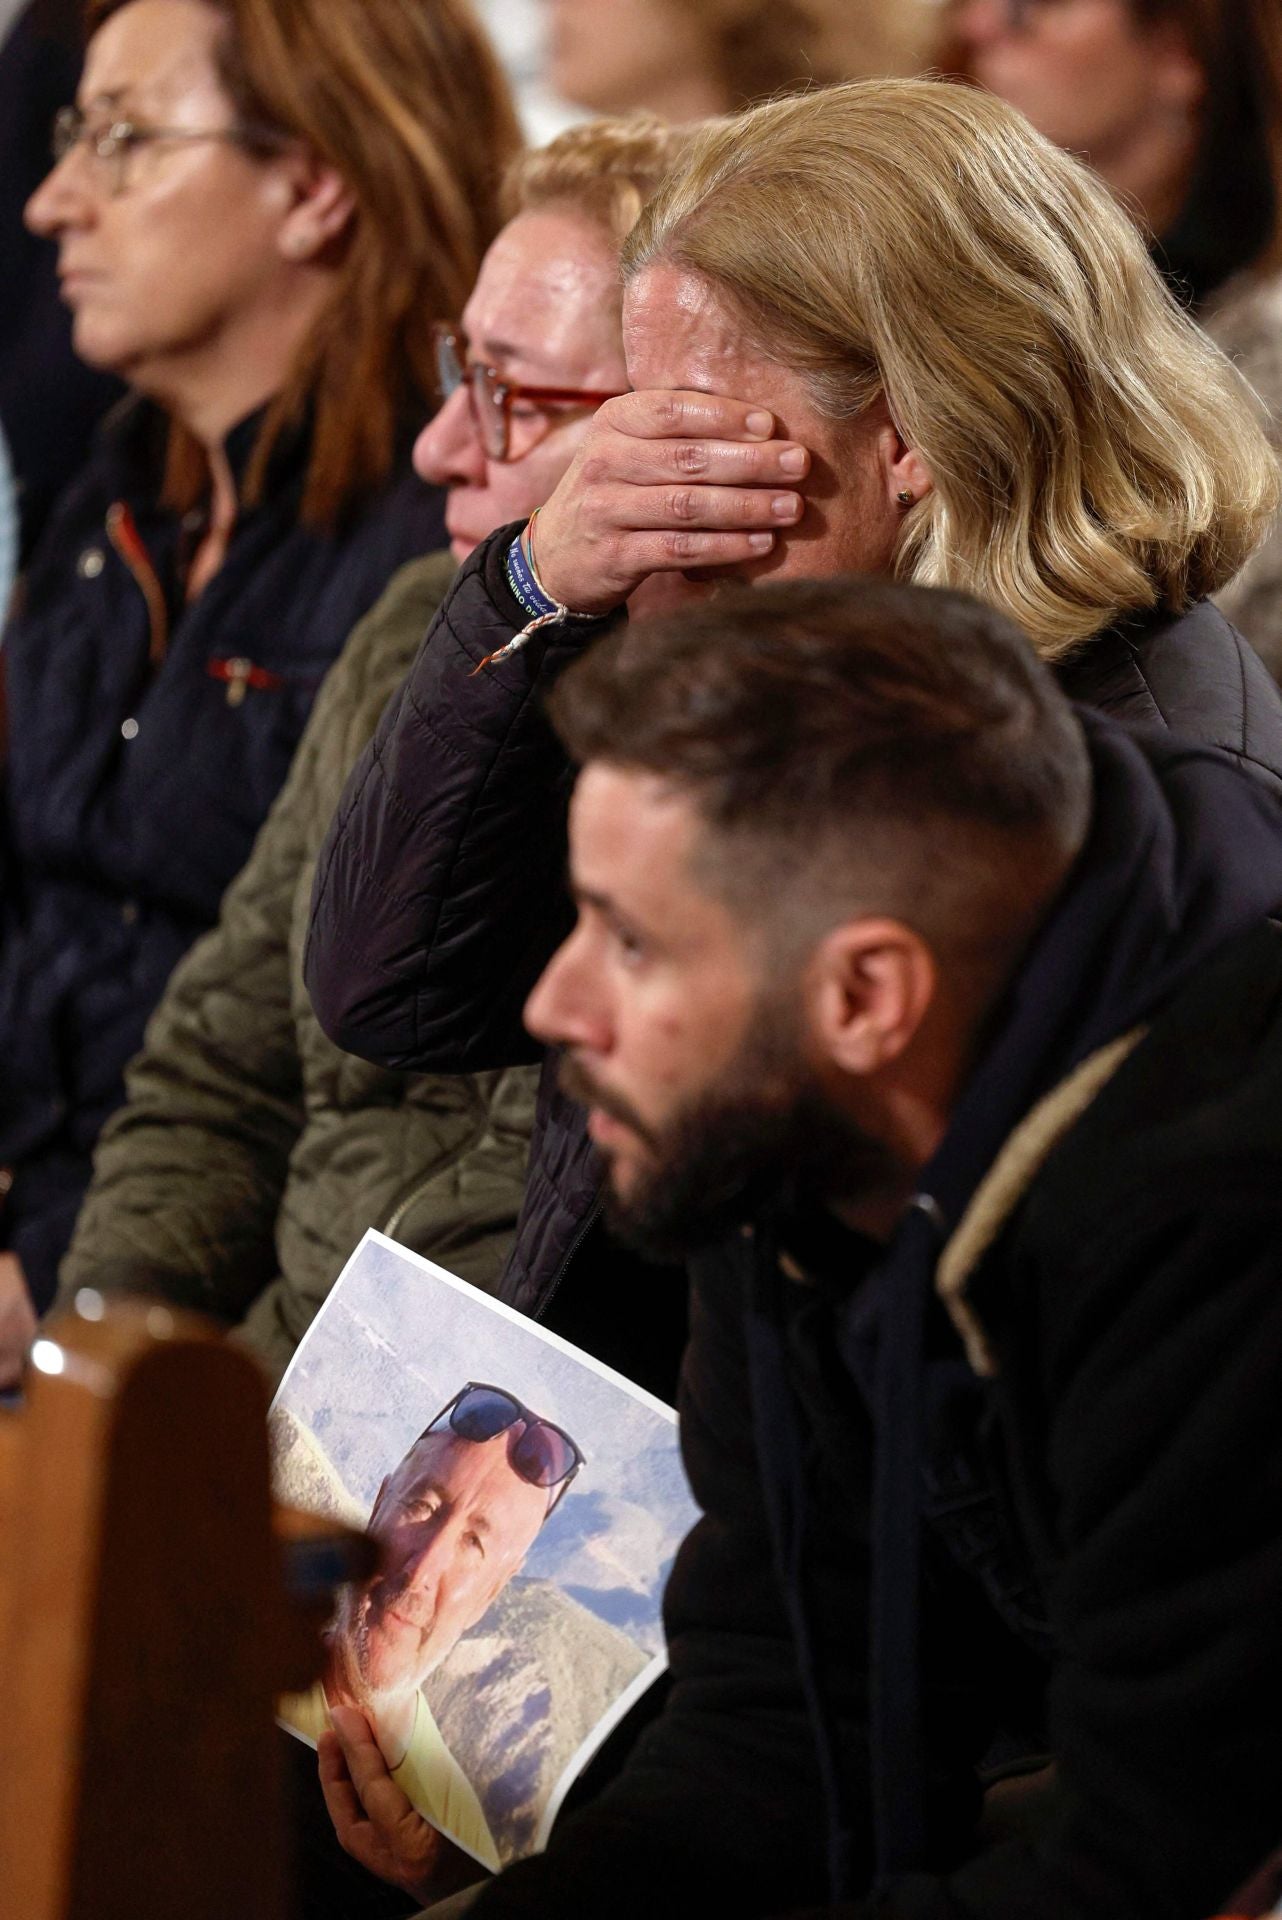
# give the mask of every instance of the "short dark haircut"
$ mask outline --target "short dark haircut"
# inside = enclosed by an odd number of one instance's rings
[[[811,938],[820,919],[834,924],[853,909],[889,913],[916,927],[941,951],[1004,954],[1081,848],[1090,811],[1091,775],[1084,736],[1069,702],[1012,621],[964,594],[863,578],[738,587],[665,619],[636,623],[599,644],[565,673],[551,695],[552,720],[573,759],[651,773],[689,796],[712,833],[700,870],[737,911],[775,925],[780,937]]]

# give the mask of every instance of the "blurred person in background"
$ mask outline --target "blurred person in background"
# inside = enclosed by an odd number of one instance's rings
[[[507,74],[527,138],[533,146],[545,144],[568,126],[587,117],[582,109],[560,99],[548,87],[545,74],[544,36],[545,18],[544,0],[476,0],[477,8]]]
[[[519,142],[505,82],[466,0],[94,0],[79,99],[57,116],[54,168],[27,208],[32,230],[55,239],[78,354],[125,379],[138,396],[111,425],[47,526],[3,642],[8,734],[0,812],[0,1316],[9,1336],[51,1297],[103,1121],[123,1097],[123,1070],[178,958],[215,916],[287,771],[319,684],[353,626],[404,561],[442,543],[441,499],[409,472],[402,457],[435,389],[432,324],[457,313],[498,224],[498,177]]]
[[[642,106],[677,124],[734,111],[777,94],[852,78],[914,72],[931,61],[938,30],[938,10],[927,0],[869,0],[855,7],[846,0],[699,0],[616,0],[606,9],[595,0],[546,0],[548,22],[547,81],[555,93],[597,112],[620,113]]]
[[[1233,359],[1265,404],[1275,444],[1282,446],[1282,9],[1276,0],[958,0],[952,14],[962,70],[1017,107],[1054,142],[1084,156],[1110,184],[1147,234],[1160,267],[1218,345]],[[1280,522],[1240,575],[1217,596],[1221,605],[1277,674],[1282,676],[1282,526]]]
[[[23,207],[48,170],[50,124],[58,108],[74,96],[82,64],[84,7],[81,0],[33,0],[17,5],[0,5],[0,288],[0,420],[8,437],[19,494],[21,553],[28,557],[57,496],[82,465],[95,424],[123,392],[119,380],[77,358],[71,343],[71,315],[59,298],[56,244],[24,226]]]
[[[567,468],[601,394],[626,388],[620,327],[619,243],[685,143],[659,121],[583,124],[513,163],[504,191],[507,222],[488,251],[458,326],[439,336],[445,402],[418,438],[413,461],[423,480],[447,488],[446,521],[452,549],[408,563],[352,635],[318,697],[289,777],[211,932],[179,963],[126,1076],[128,1098],[103,1129],[90,1186],[60,1275],[62,1290],[141,1288],[233,1324],[275,1372],[282,1371],[365,1228],[374,1225],[489,1291],[497,1284],[523,1192],[534,1097],[529,1068],[475,1076],[410,1076],[372,1067],[339,1051],[322,1033],[302,987],[302,948],[317,854],[351,767],[404,676],[461,560],[496,527],[539,507]],[[673,1393],[680,1326],[656,1390]]]

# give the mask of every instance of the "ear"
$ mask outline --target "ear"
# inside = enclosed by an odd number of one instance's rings
[[[876,1073],[900,1057],[916,1037],[936,996],[938,977],[934,956],[921,938],[902,923],[887,918],[853,921],[833,930],[820,945],[808,968],[811,1037],[824,1063],[849,1076],[863,1078]]]
[[[928,466],[920,451],[910,444],[890,418],[887,410],[885,422],[878,431],[876,445],[878,467],[886,499],[897,513],[901,513],[933,490],[933,479]]]
[[[1207,72],[1196,56],[1187,35],[1176,20],[1156,22],[1147,32],[1150,84],[1153,99],[1168,110],[1182,115],[1194,113],[1204,102],[1208,87]]]
[[[356,214],[356,198],[338,171],[301,146],[288,150],[281,162],[284,182],[288,191],[288,203],[278,230],[278,245],[284,258],[299,263],[314,261],[345,234]]]

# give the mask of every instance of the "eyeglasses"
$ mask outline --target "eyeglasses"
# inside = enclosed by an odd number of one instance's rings
[[[129,157],[138,147],[157,142],[226,141],[252,150],[273,151],[284,144],[284,137],[274,129],[247,124],[208,129],[141,126],[124,118],[105,125],[89,126],[81,109],[72,104],[59,110],[54,119],[50,144],[55,165],[64,161],[76,146],[83,146],[91,159],[102,167],[111,195],[116,196],[126,187]]]
[[[531,1412],[509,1391],[483,1383],[468,1382],[424,1430],[425,1434],[439,1430],[444,1422],[461,1439],[479,1443],[488,1442],[523,1421],[525,1427],[509,1449],[508,1460],[520,1478],[535,1487],[557,1489],[546,1511],[550,1516],[586,1459],[573,1439],[556,1425]]]
[[[1032,30],[1043,16],[1057,11],[1066,10],[1074,0],[1004,0],[1003,10],[1007,30],[1014,33],[1023,33]],[[964,0],[959,0],[959,4],[964,4]]]
[[[620,390],[609,391],[523,385],[503,380],[497,369],[467,358],[467,342],[462,332],[440,324],[433,329],[437,377],[442,400],[446,400],[466,383],[473,412],[487,456],[500,462],[524,457],[554,425],[549,421],[541,434],[517,455],[511,453],[511,424],[515,402],[528,402],[532,413],[547,408],[596,408],[609,399],[620,397]]]

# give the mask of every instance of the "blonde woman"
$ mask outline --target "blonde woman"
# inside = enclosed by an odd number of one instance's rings
[[[386,1065],[462,1072],[538,1058],[521,1022],[524,999],[572,916],[564,885],[567,766],[541,714],[544,689],[642,591],[688,592],[726,572],[752,580],[862,572],[969,589],[1013,616],[1074,695],[1137,724],[1159,724],[1226,753],[1272,788],[1282,787],[1282,697],[1249,647],[1205,598],[1237,570],[1267,525],[1279,491],[1274,462],[1230,367],[1171,301],[1134,230],[1097,179],[994,98],[944,83],[884,81],[776,103],[697,135],[691,159],[647,208],[625,246],[624,348],[634,392],[602,405],[538,518],[505,527],[472,555],[358,769],[320,859],[305,978],[323,1028],[344,1048]],[[599,1168],[578,1114],[548,1080],[507,1287],[519,1305],[597,1263]]]
[[[1001,102],[959,85],[870,81],[770,105],[699,135],[690,161],[648,208],[625,248],[624,342],[633,392],[602,407],[536,523],[497,534],[465,567],[440,618],[458,646],[425,649],[370,751],[355,803],[333,828],[315,906],[307,979],[324,1026],[350,1049],[393,1064],[495,1064],[529,1056],[519,1009],[564,918],[561,762],[537,712],[540,689],[648,582],[858,572],[969,589],[1013,616],[1073,693],[1127,719],[1160,724],[1228,753],[1271,786],[1282,784],[1282,699],[1252,651],[1205,598],[1234,575],[1267,528],[1279,494],[1275,463],[1232,368],[1172,302],[1133,227],[1098,180]],[[415,710],[448,714],[460,769],[447,786],[411,740]]]
[[[962,62],[973,77],[1027,114],[1040,131],[1097,168],[1153,243],[1156,262],[1214,340],[1233,359],[1267,408],[1274,446],[1282,446],[1282,11],[1275,0],[1064,0],[1052,7],[1013,0],[959,0],[951,14]],[[1282,676],[1282,521],[1239,576],[1216,597],[1276,674]]]

